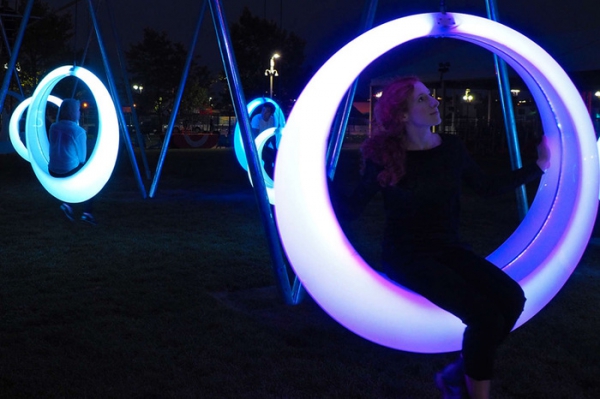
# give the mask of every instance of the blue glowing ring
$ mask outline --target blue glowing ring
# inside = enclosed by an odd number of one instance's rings
[[[251,115],[258,107],[267,102],[272,103],[275,107],[275,112],[273,115],[275,122],[275,127],[285,127],[285,117],[279,105],[272,99],[264,97],[254,99],[248,103],[247,108],[248,114]],[[248,169],[248,165],[245,151],[241,136],[241,132],[238,121],[235,126],[234,133],[233,143],[236,156],[239,163],[242,168],[247,171]]]
[[[577,90],[567,75],[551,56],[525,36],[496,22],[471,15],[431,13],[401,18],[379,26],[360,36],[341,49],[321,67],[303,91],[288,120],[286,135],[279,148],[275,177],[277,192],[276,220],[285,250],[293,268],[311,296],[337,321],[360,336],[382,345],[403,350],[428,354],[460,350],[464,326],[459,319],[435,306],[422,297],[399,286],[379,275],[362,259],[345,237],[335,217],[328,197],[325,161],[328,135],[339,104],[351,84],[365,67],[384,53],[408,41],[423,37],[445,37],[468,41],[494,52],[514,68],[525,81],[537,104],[552,153],[552,165],[543,177],[528,215],[507,241],[487,258],[521,284],[527,298],[524,311],[517,325],[523,324],[544,307],[566,282],[584,252],[595,222],[599,189],[598,151],[593,127],[586,108]]]
[[[268,140],[273,136],[278,134],[283,129],[279,128],[267,128],[256,137],[255,142],[257,148],[257,152],[261,154]],[[275,197],[274,182],[265,170],[263,162],[261,161],[262,168],[261,169],[264,180],[268,198],[270,204],[273,205],[275,204]],[[252,180],[249,170],[248,174],[251,185],[252,184]]]
[[[19,123],[23,114],[32,101],[31,96],[21,102],[14,110],[9,123],[9,136],[12,144],[16,152],[23,158],[29,162],[29,153],[26,147],[22,141],[20,135]],[[56,96],[50,95],[47,99],[57,106],[60,107],[62,100]],[[39,121],[37,123],[45,123]]]
[[[33,94],[33,98],[26,120],[26,140],[30,162],[36,175],[42,184],[50,194],[63,201],[73,203],[82,202],[94,196],[99,192],[109,179],[115,164],[118,152],[119,138],[119,128],[115,108],[110,95],[101,81],[89,71],[81,67],[63,66],[49,73],[40,83]],[[98,133],[96,145],[85,165],[74,175],[62,178],[54,178],[48,174],[49,146],[45,123],[45,112],[46,104],[52,90],[60,80],[69,76],[74,76],[82,80],[89,88],[96,102],[98,110]]]

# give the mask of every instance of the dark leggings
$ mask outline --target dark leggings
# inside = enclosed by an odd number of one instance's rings
[[[523,291],[519,285],[501,270],[483,258],[466,249],[453,247],[433,251],[404,254],[384,263],[385,271],[389,277],[426,298],[436,305],[460,318],[466,327],[463,337],[462,352],[466,375],[476,380],[487,380],[492,378],[495,353],[498,346],[509,334],[523,310],[525,299]]]
[[[50,170],[49,169],[49,173],[52,177],[61,178],[62,178],[74,175],[77,172],[83,167],[83,164],[80,164],[79,166],[72,170],[66,173],[56,173]],[[93,197],[83,202],[82,201],[83,208],[83,212],[91,214],[93,210]],[[73,204],[68,204],[71,205]]]

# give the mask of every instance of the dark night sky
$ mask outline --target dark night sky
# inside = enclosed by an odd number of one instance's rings
[[[545,49],[568,71],[600,69],[600,11],[595,0],[497,0],[501,22],[523,33]],[[254,15],[266,18],[282,25],[285,30],[295,33],[307,41],[305,52],[308,64],[318,67],[347,42],[355,37],[358,31],[363,10],[366,4],[366,0],[222,0],[226,19],[230,24],[238,20],[243,8],[247,6]],[[202,0],[106,0],[110,4],[124,49],[128,49],[129,43],[141,41],[144,26],[168,32],[170,38],[187,46],[190,41],[199,16]],[[438,62],[452,60],[451,73],[459,73],[459,69],[466,73],[482,64],[491,63],[491,54],[472,45],[473,51],[466,50],[454,43],[447,45],[430,45],[432,39],[416,45],[401,47],[400,52],[403,66],[412,65],[420,70],[409,72],[421,75],[437,73]],[[417,13],[439,11],[439,0],[380,0],[374,24],[379,24],[392,19]],[[201,62],[215,69],[221,67],[220,60],[212,23],[208,13],[204,19],[196,51],[201,57]],[[484,0],[445,0],[448,12],[465,12],[485,17],[486,11]],[[89,29],[87,0],[79,3],[79,25],[86,25],[79,30]],[[379,66],[373,73],[377,74],[390,72],[397,67],[397,60],[385,66]],[[99,15],[104,35],[109,35],[110,31],[101,10]],[[73,0],[46,0],[54,7],[58,8]],[[264,60],[264,67],[268,68],[268,60]],[[79,33],[80,41],[86,34]]]

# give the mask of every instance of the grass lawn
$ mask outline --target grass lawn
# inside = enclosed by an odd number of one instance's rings
[[[95,200],[96,227],[67,221],[59,209],[60,202],[43,189],[28,163],[15,154],[0,155],[0,398],[440,398],[432,380],[435,373],[457,354],[424,355],[393,350],[366,341],[336,323],[309,298],[297,306],[284,305],[278,295],[266,241],[255,198],[246,174],[238,165],[232,149],[169,150],[155,198],[142,199],[127,156],[122,152],[112,178]],[[599,398],[600,246],[590,244],[578,268],[558,295],[537,316],[513,333],[499,352],[492,398]],[[481,253],[492,251],[518,225],[513,195],[484,201],[467,194],[464,200],[464,233]],[[362,254],[376,267],[381,216],[377,201],[358,222],[348,227],[348,235]],[[355,178],[357,151],[343,150],[338,173]],[[158,150],[147,152],[154,173]]]

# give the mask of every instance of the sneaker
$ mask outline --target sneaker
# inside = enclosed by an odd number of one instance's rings
[[[71,221],[73,221],[75,220],[74,216],[73,211],[70,205],[63,203],[60,207],[60,208],[68,219]]]
[[[81,221],[82,221],[89,224],[93,226],[97,226],[97,222],[92,214],[85,212],[84,212],[81,217]]]
[[[463,399],[468,398],[468,395],[465,380],[462,358],[459,358],[458,360],[445,367],[442,371],[436,374],[436,384],[442,393],[444,399]]]

